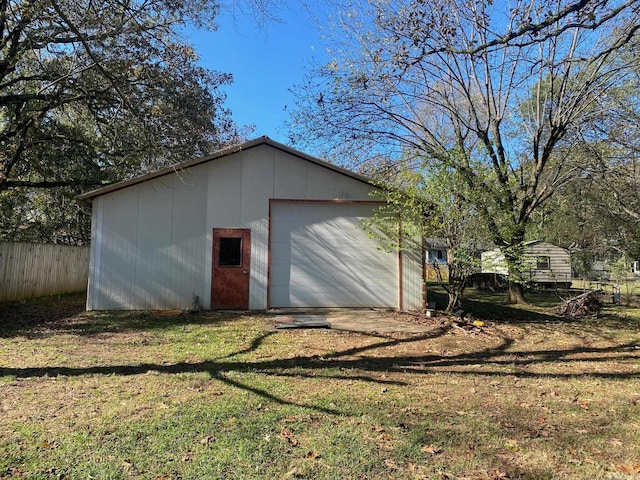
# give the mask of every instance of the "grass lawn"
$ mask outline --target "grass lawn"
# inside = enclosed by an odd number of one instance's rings
[[[270,316],[211,313],[160,316],[149,313],[75,313],[74,297],[0,306],[0,478],[68,479],[494,479],[640,479],[640,310],[609,306],[601,318],[576,321],[562,320],[548,312],[555,301],[548,296],[533,297],[531,306],[515,309],[502,304],[502,297],[473,293],[465,308],[486,324],[472,331],[451,327],[439,319],[414,319],[433,326],[427,334],[363,334],[321,329],[275,331]]]

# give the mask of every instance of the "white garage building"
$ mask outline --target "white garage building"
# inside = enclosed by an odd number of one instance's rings
[[[125,309],[189,309],[196,301],[205,309],[252,309],[318,307],[376,307],[419,311],[423,304],[423,268],[420,252],[383,252],[359,225],[362,219],[370,216],[378,204],[369,194],[375,187],[365,178],[263,137],[183,164],[176,168],[169,168],[83,194],[77,201],[92,208],[92,240],[87,305],[88,310]]]

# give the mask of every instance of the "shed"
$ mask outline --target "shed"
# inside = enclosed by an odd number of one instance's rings
[[[525,270],[524,274],[529,280],[538,284],[563,284],[569,287],[572,279],[571,266],[571,254],[567,249],[539,240],[524,242],[524,260]],[[502,275],[509,275],[504,255],[496,248],[481,254],[482,273],[494,273]]]
[[[190,309],[195,303],[203,309],[252,309],[318,307],[373,307],[412,310],[421,310],[423,267],[420,252],[384,252],[361,226],[362,220],[370,217],[379,203],[369,195],[376,187],[366,178],[264,137],[242,144],[227,148],[213,154],[80,195],[78,201],[92,208],[92,230],[87,310],[124,309]]]

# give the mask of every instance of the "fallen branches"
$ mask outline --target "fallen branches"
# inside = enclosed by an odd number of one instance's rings
[[[601,290],[591,290],[583,293],[577,296],[564,301],[559,307],[557,307],[556,313],[562,316],[572,318],[576,318],[592,316],[598,316],[602,307],[602,302],[600,299],[600,295],[604,292]]]

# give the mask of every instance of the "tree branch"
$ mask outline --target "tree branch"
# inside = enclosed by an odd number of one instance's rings
[[[97,179],[57,180],[44,180],[40,181],[16,180],[9,179],[0,184],[0,190],[14,188],[25,188],[46,189],[58,187],[66,187],[73,186],[84,187],[103,186],[109,184]]]

